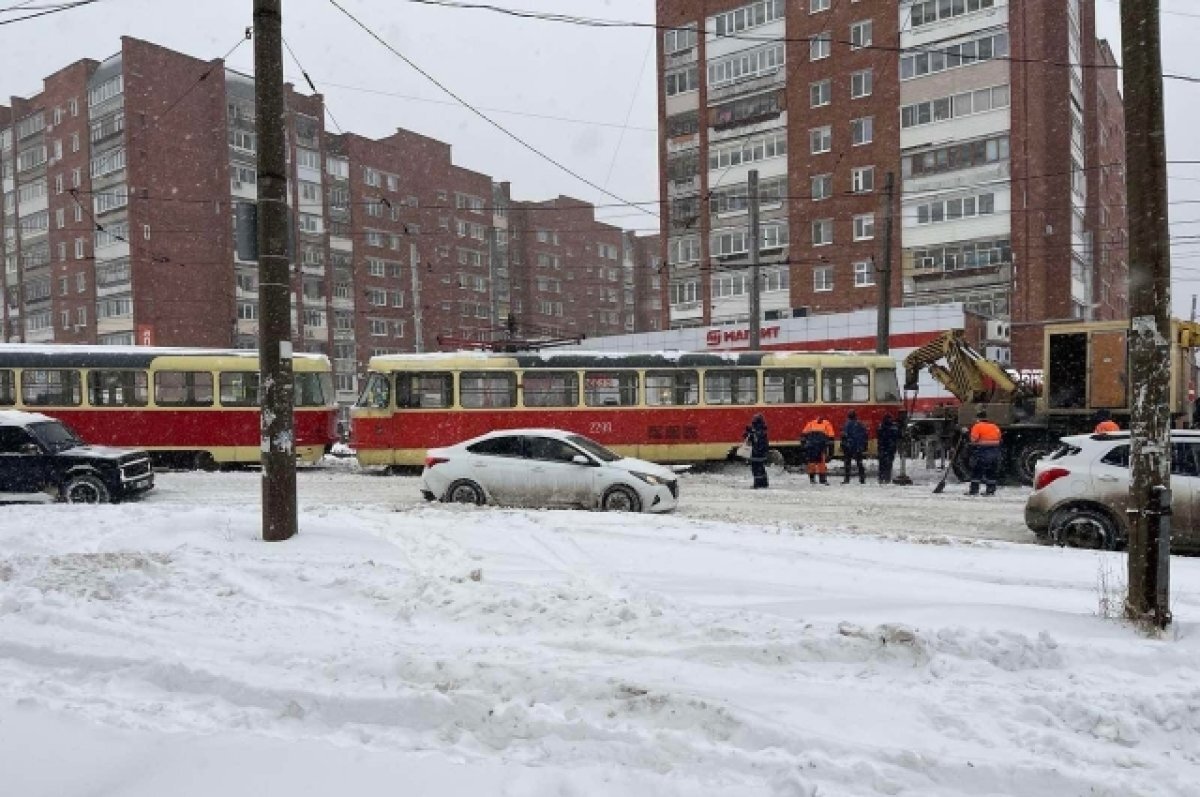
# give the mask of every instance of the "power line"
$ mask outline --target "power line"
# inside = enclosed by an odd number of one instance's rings
[[[66,3],[60,5],[54,6],[19,17],[11,19],[0,21],[0,26],[10,25],[70,10],[100,2],[100,0],[77,0],[76,2]],[[22,8],[23,4],[19,4],[5,9],[5,12],[11,11]]]
[[[512,17],[587,27],[606,28],[629,28],[652,29],[660,31],[695,31],[694,25],[673,25],[627,20],[617,20],[506,8],[486,3],[464,2],[460,0],[404,0],[410,3],[459,10],[481,10]],[[874,44],[862,44],[847,40],[840,40],[820,35],[800,38],[756,36],[730,32],[720,38],[764,43],[783,42],[809,43],[817,39],[831,43],[850,45],[857,50],[877,50],[901,54],[916,53],[948,53],[948,48],[921,46],[902,47]],[[1062,68],[1101,69],[1122,70],[1122,66],[1115,64],[1080,64],[1033,58],[1019,58],[1011,56],[993,56],[990,60],[1029,64],[1041,64]],[[1200,84],[1200,76],[1164,73],[1162,78]]]
[[[207,80],[219,65],[223,66],[224,62],[251,37],[251,29],[247,28],[242,37],[215,63],[209,65],[204,72],[177,97],[156,119],[160,122],[168,115],[202,83]]]
[[[283,44],[292,58],[297,67],[302,73],[303,77],[313,94],[323,94],[316,87],[312,79],[299,60],[286,38],[281,38]],[[323,102],[322,104],[326,113],[333,123],[339,134],[343,134],[344,130],[338,122],[327,102]]]
[[[576,172],[518,136],[458,95],[390,44],[371,28],[357,18],[336,0],[328,0],[332,5],[381,45],[444,92],[480,118],[526,149],[555,166],[564,172],[603,194],[657,218],[655,213],[632,203],[627,202],[621,197]]]
[[[484,111],[526,118],[590,126],[630,130],[647,133],[657,133],[659,128],[634,125],[624,125],[614,122],[591,120],[479,105],[479,109]],[[357,86],[334,82],[317,78],[321,86],[421,103],[438,105],[468,110],[459,103],[451,100],[442,100],[398,93],[367,87]]]

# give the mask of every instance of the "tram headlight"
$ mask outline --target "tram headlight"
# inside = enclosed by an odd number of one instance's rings
[[[631,472],[632,475],[649,484],[655,486],[662,486],[667,484],[666,480],[660,477],[650,474]]]

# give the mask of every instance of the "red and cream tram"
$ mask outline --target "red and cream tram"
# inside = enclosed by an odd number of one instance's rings
[[[147,449],[159,464],[209,468],[225,464],[257,464],[260,460],[259,363],[256,351],[131,347],[0,344],[0,409],[17,409],[46,414],[67,423],[88,443]],[[324,355],[298,354],[294,358],[296,451],[298,460],[310,463],[319,460],[336,440],[336,412],[330,362]]]
[[[379,356],[371,359],[367,381],[352,414],[352,443],[363,466],[420,466],[428,448],[451,444],[498,428],[555,427],[586,435],[623,454],[664,463],[727,459],[742,440],[743,433],[755,412],[765,415],[772,443],[788,460],[798,460],[801,429],[816,414],[830,418],[839,434],[849,412],[854,409],[873,435],[885,412],[897,417],[902,407],[895,360],[886,354],[751,352],[720,354],[616,354],[557,351],[526,354],[459,353]]]

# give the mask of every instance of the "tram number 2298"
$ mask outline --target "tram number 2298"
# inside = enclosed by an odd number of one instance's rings
[[[594,421],[589,423],[589,435],[596,435],[611,434],[613,430],[613,426],[611,421]]]

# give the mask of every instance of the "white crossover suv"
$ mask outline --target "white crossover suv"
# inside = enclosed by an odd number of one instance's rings
[[[1041,538],[1066,544],[1113,549],[1127,545],[1129,533],[1127,514],[1131,476],[1130,463],[1130,437],[1128,432],[1065,437],[1056,451],[1039,461],[1035,469],[1034,490],[1026,502],[1025,524]],[[1200,551],[1200,430],[1171,430],[1171,545],[1173,551]]]
[[[428,450],[422,477],[422,492],[427,500],[477,504],[492,503],[500,505],[527,507],[573,507],[632,512],[667,512],[677,507],[678,481],[675,472],[654,463],[619,456],[594,441],[574,433],[551,429],[510,429],[486,434],[449,447]]]

